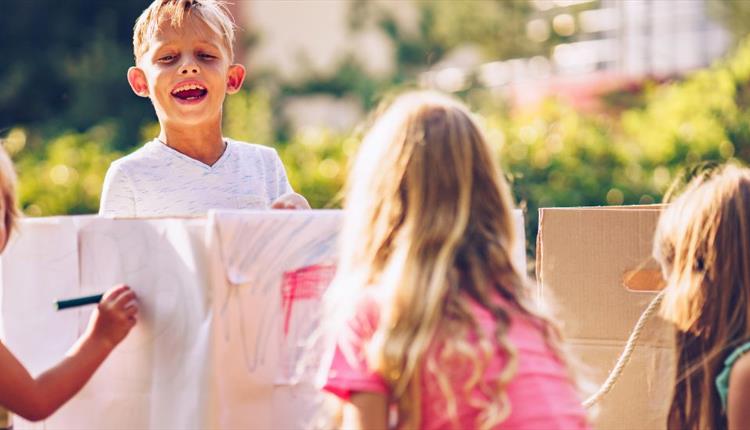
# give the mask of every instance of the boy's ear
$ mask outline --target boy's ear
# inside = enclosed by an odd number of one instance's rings
[[[148,83],[146,79],[145,73],[140,68],[136,67],[129,67],[127,74],[127,78],[131,88],[136,95],[143,97],[149,97]]]
[[[240,89],[245,78],[246,72],[245,67],[240,64],[232,64],[229,68],[227,75],[227,93],[232,94],[237,93]]]

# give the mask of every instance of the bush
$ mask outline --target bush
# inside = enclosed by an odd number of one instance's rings
[[[18,192],[20,205],[26,214],[33,216],[94,213],[98,211],[100,192],[105,173],[111,162],[123,154],[108,149],[114,135],[112,126],[100,125],[84,133],[65,133],[46,143],[41,151],[21,151],[16,154],[16,165],[19,176],[19,187]]]

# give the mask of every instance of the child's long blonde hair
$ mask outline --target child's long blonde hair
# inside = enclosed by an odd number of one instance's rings
[[[516,350],[507,339],[510,318],[508,310],[496,302],[500,296],[515,310],[532,318],[553,342],[559,335],[548,322],[533,311],[529,299],[531,289],[522,271],[511,260],[514,238],[511,195],[481,131],[471,113],[460,103],[439,94],[420,92],[402,95],[383,113],[365,138],[350,174],[345,205],[346,220],[341,233],[340,260],[336,279],[328,292],[329,312],[342,312],[364,291],[377,288],[381,308],[379,324],[366,349],[368,366],[387,380],[392,401],[398,405],[398,427],[418,428],[420,421],[420,373],[423,368],[432,373],[447,401],[447,412],[455,419],[456,401],[478,386],[488,396],[476,427],[489,428],[504,420],[511,410],[504,390],[514,375],[518,361]],[[445,346],[437,359],[461,359],[474,370],[462,388],[464,392],[454,393],[439,363],[430,361],[425,352],[437,337]],[[508,356],[507,364],[497,379],[489,384],[480,380],[491,356],[498,353],[495,344]],[[482,333],[470,309],[471,299],[490,311],[497,323],[495,334]],[[471,346],[469,332],[480,338],[480,350]]]
[[[726,427],[726,421],[715,384],[715,380],[727,355],[737,346],[750,339],[750,170],[733,165],[729,165],[717,171],[704,174],[691,182],[684,193],[672,203],[660,218],[654,244],[654,255],[661,263],[667,278],[667,285],[662,312],[665,318],[675,323],[677,330],[677,371],[675,388],[668,418],[668,427],[672,429],[720,429]]]
[[[2,222],[4,223],[5,233],[5,242],[0,244],[0,253],[3,250],[11,234],[16,228],[17,221],[20,215],[20,212],[17,205],[16,192],[16,188],[17,178],[13,163],[4,148],[2,139],[0,139],[0,198],[2,198],[2,204],[4,211]]]

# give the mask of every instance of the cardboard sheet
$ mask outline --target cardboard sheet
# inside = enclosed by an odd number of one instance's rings
[[[56,299],[99,293],[118,283],[128,283],[138,294],[141,310],[139,324],[113,353],[79,394],[45,422],[34,425],[17,418],[16,427],[88,429],[147,428],[189,428],[202,421],[204,395],[202,377],[206,370],[209,322],[205,294],[207,282],[205,263],[204,224],[181,220],[117,221],[93,217],[73,217],[48,220],[24,221],[20,236],[2,258],[3,294],[3,320],[6,327],[6,344],[36,374],[57,363],[86,327],[93,306],[55,312],[53,304]]]
[[[77,338],[80,328],[78,311],[61,314],[55,311],[54,302],[59,297],[74,297],[79,295],[77,224],[82,218],[55,217],[51,218],[22,220],[20,233],[12,237],[0,261],[0,277],[3,286],[0,290],[0,324],[4,340],[33,374],[39,373],[57,362]],[[48,333],[49,327],[54,327],[53,336]]]
[[[36,375],[58,362],[86,327],[93,305],[57,312],[54,307],[55,300],[99,293],[118,283],[128,283],[138,294],[141,312],[138,325],[108,359],[79,394],[46,421],[34,424],[15,417],[16,428],[74,429],[165,428],[286,428],[303,426],[315,414],[317,394],[297,371],[308,337],[316,328],[319,298],[333,275],[335,238],[340,220],[339,211],[285,212],[221,212],[204,219],[114,220],[91,216],[21,220],[21,231],[0,259],[0,310],[5,343]]]
[[[141,312],[138,325],[100,368],[80,393],[48,420],[34,424],[16,417],[16,429],[186,429],[199,428],[276,429],[305,428],[315,418],[321,396],[313,387],[317,351],[309,351],[310,341],[317,335],[321,298],[335,271],[337,233],[342,221],[341,211],[215,211],[206,218],[186,219],[117,220],[88,216],[64,217],[21,220],[21,229],[0,260],[0,325],[6,344],[36,375],[58,362],[84,330],[94,306],[55,311],[55,300],[99,293],[118,283],[128,283],[138,294]],[[521,239],[513,253],[515,264],[525,269],[525,245]],[[519,239],[524,237],[522,212],[513,212]]]
[[[617,360],[633,327],[660,287],[658,283],[658,267],[651,257],[653,235],[660,212],[658,207],[589,208],[555,208],[541,209],[537,261],[540,295],[555,311],[559,321],[563,322],[563,332],[590,369],[594,382],[602,384]],[[673,329],[655,315],[642,334],[630,363],[613,389],[602,401],[595,426],[601,429],[657,429],[666,427],[666,413],[671,397],[673,370]],[[625,284],[632,272],[644,272],[639,291],[630,291]],[[651,288],[642,284],[652,282]]]

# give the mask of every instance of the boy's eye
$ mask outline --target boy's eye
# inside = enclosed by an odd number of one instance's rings
[[[198,57],[205,60],[212,60],[216,58],[216,57],[210,54],[201,53],[203,54],[198,54]]]
[[[167,63],[171,62],[175,60],[176,56],[172,55],[166,55],[161,57],[156,61],[163,63]]]

